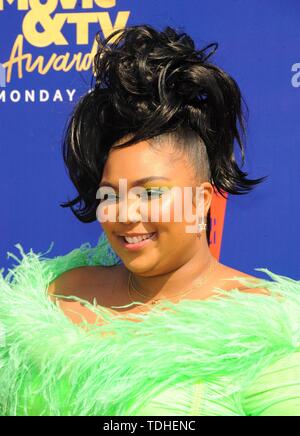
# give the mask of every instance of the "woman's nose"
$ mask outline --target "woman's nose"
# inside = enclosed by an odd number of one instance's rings
[[[142,220],[142,218],[140,208],[140,198],[130,199],[127,196],[127,200],[119,202],[119,217],[118,217],[120,222],[137,222]]]

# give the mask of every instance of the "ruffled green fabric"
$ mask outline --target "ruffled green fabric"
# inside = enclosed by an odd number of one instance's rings
[[[107,416],[164,415],[257,415],[268,409],[268,404],[278,404],[272,389],[270,398],[258,396],[264,383],[271,383],[262,378],[270,376],[278,380],[274,366],[283,363],[294,370],[300,368],[300,330],[300,281],[274,273],[266,268],[255,268],[269,275],[267,280],[260,279],[258,283],[236,277],[242,284],[251,287],[265,287],[272,295],[239,292],[237,288],[230,292],[217,288],[220,295],[206,300],[182,300],[177,304],[165,300],[152,307],[151,312],[115,317],[106,308],[78,299],[107,323],[100,326],[89,324],[83,320],[82,326],[73,324],[47,295],[48,284],[65,271],[84,265],[113,265],[120,262],[103,234],[95,247],[85,244],[67,254],[51,258],[42,253],[24,252],[20,244],[15,245],[20,253],[20,258],[8,252],[17,262],[6,275],[1,269],[0,280],[0,414],[9,416],[32,415],[69,416],[103,415]],[[300,387],[293,374],[288,380],[293,389],[293,398],[300,397]],[[259,405],[255,398],[263,398]],[[293,414],[299,406],[294,404]]]

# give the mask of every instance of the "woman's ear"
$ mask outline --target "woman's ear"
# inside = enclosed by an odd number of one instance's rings
[[[203,182],[202,184],[196,187],[196,192],[194,196],[193,197],[193,206],[195,207],[197,215],[199,218],[206,217],[211,206],[212,201],[213,193],[214,192],[212,184],[209,182]]]

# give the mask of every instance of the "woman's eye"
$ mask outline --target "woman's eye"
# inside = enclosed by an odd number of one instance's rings
[[[142,200],[146,200],[146,201],[161,197],[164,193],[166,191],[159,189],[160,190],[154,189],[148,189],[150,190],[146,190],[145,193],[139,194],[138,195]],[[115,194],[111,193],[106,193],[108,194],[104,194],[102,200],[101,198],[100,202],[108,201],[112,201],[115,202],[119,201],[119,196]]]
[[[147,195],[147,199],[152,199],[160,197],[164,192],[163,190],[156,190],[152,189],[151,191],[151,189],[146,191]]]
[[[110,194],[104,194],[103,198],[104,196],[104,198],[100,200],[100,202],[107,201],[114,201],[119,197],[114,194],[108,193]]]

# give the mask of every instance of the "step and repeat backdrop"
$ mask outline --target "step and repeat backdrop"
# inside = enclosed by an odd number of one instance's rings
[[[16,244],[21,244],[25,251],[46,252],[53,241],[49,257],[64,254],[86,242],[96,245],[102,230],[98,221],[86,225],[76,220],[70,209],[60,207],[60,203],[74,197],[75,191],[64,168],[61,152],[61,145],[64,127],[75,103],[90,89],[92,74],[92,60],[96,50],[95,34],[99,31],[106,38],[113,30],[136,24],[150,24],[161,30],[168,25],[190,34],[199,49],[211,42],[218,42],[219,47],[212,60],[236,79],[249,109],[245,163],[242,168],[251,179],[268,175],[266,180],[247,195],[213,199],[210,247],[213,254],[223,263],[253,275],[266,277],[253,269],[265,266],[274,272],[300,279],[299,187],[300,183],[300,2],[296,0],[150,0],[0,0],[0,136],[1,158],[0,184],[1,200],[0,229],[0,268],[8,268],[17,262],[6,253],[19,254]]]

